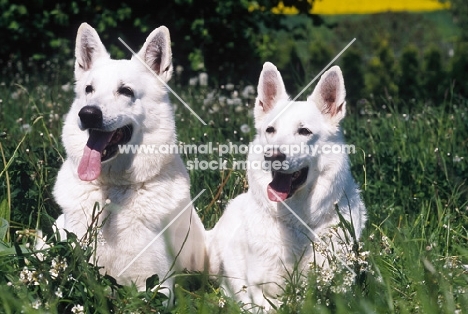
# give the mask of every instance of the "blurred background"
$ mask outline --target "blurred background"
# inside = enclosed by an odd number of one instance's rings
[[[173,83],[181,85],[196,84],[199,73],[207,73],[210,84],[255,84],[264,61],[273,62],[281,71],[290,93],[295,93],[311,79],[353,38],[358,39],[337,63],[342,66],[348,86],[348,103],[379,96],[413,98],[424,97],[436,103],[445,97],[450,88],[461,94],[468,94],[468,2],[461,0],[446,1],[428,0],[409,1],[397,0],[376,1],[314,0],[255,1],[241,0],[218,1],[214,0],[138,1],[81,0],[64,2],[3,0],[0,4],[0,68],[3,77],[14,77],[18,82],[36,74],[58,76],[64,85],[70,78],[74,55],[74,42],[78,26],[84,21],[95,27],[113,58],[129,57],[129,53],[117,39],[121,36],[133,49],[138,49],[152,29],[165,24],[170,30],[173,43],[173,53],[176,76]]]

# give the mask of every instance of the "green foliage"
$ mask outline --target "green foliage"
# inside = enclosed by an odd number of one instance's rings
[[[445,70],[442,61],[442,54],[440,48],[434,45],[425,50],[423,61],[423,75],[422,84],[424,92],[427,96],[433,103],[437,103],[443,100],[445,92],[444,88],[445,88],[449,85],[447,81],[447,74]]]
[[[156,2],[147,0],[134,2],[130,5],[126,3],[106,0],[78,0],[60,3],[49,0],[36,2],[4,0],[0,2],[0,39],[2,43],[0,50],[0,60],[27,61],[31,59],[42,62],[48,59],[58,59],[60,63],[69,60],[73,54],[76,31],[80,23],[87,22],[95,28],[114,57],[121,57],[130,55],[118,40],[119,35],[134,48],[142,44],[150,31],[161,25],[165,25],[170,29],[174,46],[174,57],[175,63],[184,67],[188,72],[201,70],[199,64],[203,64],[212,77],[222,77],[237,80],[243,79],[256,80],[257,68],[251,66],[259,63],[259,55],[256,45],[261,24],[269,28],[278,28],[283,15],[272,15],[271,11],[281,0],[239,1],[187,0]],[[301,13],[307,14],[314,1],[291,0],[287,4],[297,7]]]
[[[398,82],[398,87],[400,98],[408,100],[414,99],[418,98],[420,94],[421,80],[421,72],[419,60],[419,53],[417,48],[413,45],[408,45],[403,51],[401,57],[399,61],[399,70],[400,76]]]
[[[37,60],[44,60],[52,56],[59,57],[63,61],[71,55],[74,41],[73,36],[80,22],[87,21],[94,24],[98,31],[109,31],[116,27],[118,23],[130,19],[131,9],[125,4],[111,5],[106,0],[96,1],[75,1],[60,3],[52,1],[43,1],[31,3],[27,1],[13,1],[5,0],[0,3],[0,13],[1,11],[0,28],[4,30],[1,37],[3,44],[0,48],[0,57],[7,59],[13,55],[15,59],[26,60],[30,58]]]
[[[468,42],[461,42],[456,46],[454,56],[452,60],[451,67],[451,78],[453,81],[454,91],[461,94],[466,97],[468,94]]]
[[[334,55],[332,48],[323,40],[317,40],[309,43],[307,53],[307,57],[303,58],[304,70],[307,74],[306,78],[307,77],[311,79],[318,75],[323,68],[330,62]]]
[[[387,40],[383,39],[376,43],[376,52],[374,57],[372,57],[368,65],[368,70],[366,79],[367,94],[376,97],[385,96],[388,100],[388,98],[397,94],[398,90],[398,86],[396,85],[397,79],[397,71],[393,52]]]
[[[364,73],[363,58],[361,52],[355,48],[351,48],[344,53],[341,60],[341,67],[346,85],[346,96],[348,107],[346,107],[351,109],[355,108],[358,101],[359,100],[364,97],[364,86],[365,88]]]
[[[329,23],[335,23],[333,33],[338,41],[348,43],[352,38],[356,37],[357,41],[352,45],[362,53],[365,59],[374,54],[376,49],[376,40],[386,40],[396,56],[399,56],[404,48],[410,44],[415,45],[418,49],[422,49],[429,43],[433,43],[442,47],[446,47],[451,38],[442,36],[439,31],[441,22],[435,22],[430,19],[430,14],[419,14],[407,12],[387,12],[378,14],[358,15],[334,16],[324,20]],[[450,14],[439,12],[441,20],[451,22]]]
[[[463,0],[438,0],[444,3],[450,2],[450,10],[452,13],[455,22],[458,26],[461,32],[460,34],[461,40],[466,41],[468,40],[468,3]]]

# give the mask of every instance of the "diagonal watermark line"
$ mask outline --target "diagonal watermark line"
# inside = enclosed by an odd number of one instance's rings
[[[165,82],[158,75],[136,54],[134,50],[132,50],[119,36],[118,40],[131,52],[133,56],[139,60],[153,75],[158,78],[163,85],[184,105],[192,114],[196,116],[201,123],[206,126],[207,124],[182,98]]]
[[[203,189],[195,198],[190,201],[184,209],[182,209],[180,213],[174,218],[170,221],[168,225],[161,230],[142,250],[135,256],[123,270],[121,270],[117,277],[120,277],[137,259],[155,242],[172,224],[189,208],[193,205],[194,201],[200,197],[206,190],[207,189]]]
[[[328,251],[334,255],[336,259],[342,263],[344,267],[348,269],[354,276],[358,276],[357,275],[354,270],[351,269],[345,262],[345,261],[338,257],[332,249],[319,237],[317,233],[312,230],[304,221],[305,220],[301,219],[297,213],[295,213],[293,209],[292,209],[282,200],[280,198],[275,192],[276,191],[271,191],[290,212],[307,228],[316,239],[320,242],[327,247]]]
[[[274,122],[277,118],[287,110],[293,102],[297,100],[317,79],[327,70],[329,66],[335,62],[354,42],[357,38],[353,38],[329,63],[305,86],[297,96],[288,103],[270,122],[270,124]]]

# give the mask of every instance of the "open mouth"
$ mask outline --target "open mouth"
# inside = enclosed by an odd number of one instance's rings
[[[111,159],[117,155],[118,151],[118,146],[128,143],[132,137],[133,129],[132,125],[128,125],[109,132],[94,129],[89,129],[89,137],[82,156],[78,169],[78,174],[81,180],[86,181],[91,181],[99,177],[101,170],[101,163]]]
[[[112,136],[109,142],[101,153],[101,162],[103,162],[110,159],[116,155],[118,151],[118,146],[123,145],[129,142],[132,136],[133,129],[132,125],[127,125],[114,131]]]
[[[306,181],[308,173],[309,167],[305,167],[293,173],[287,173],[276,171],[272,171],[272,182],[268,185],[267,189],[267,193],[268,197],[271,201],[278,202],[283,201],[292,196]]]

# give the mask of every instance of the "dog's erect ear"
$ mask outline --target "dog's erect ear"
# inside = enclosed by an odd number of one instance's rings
[[[313,92],[309,97],[307,101],[313,101],[321,112],[328,118],[331,123],[338,124],[345,115],[346,109],[346,105],[345,98],[346,94],[343,76],[341,70],[338,66],[333,66],[321,76],[320,80]]]
[[[139,58],[145,62],[150,68],[166,82],[171,78],[172,72],[172,56],[170,36],[168,28],[164,26],[160,26],[151,33],[146,40],[143,46],[138,53]]]
[[[264,63],[262,71],[260,75],[259,82],[257,89],[258,93],[255,106],[255,117],[257,120],[270,111],[280,99],[286,99],[288,98],[282,78],[280,73],[277,69],[276,66],[269,62]]]
[[[97,59],[102,58],[109,58],[109,54],[108,54],[97,33],[96,30],[86,23],[82,23],[79,28],[77,34],[75,52],[76,61],[75,62],[75,76],[76,80],[79,80],[83,73],[91,69]]]

